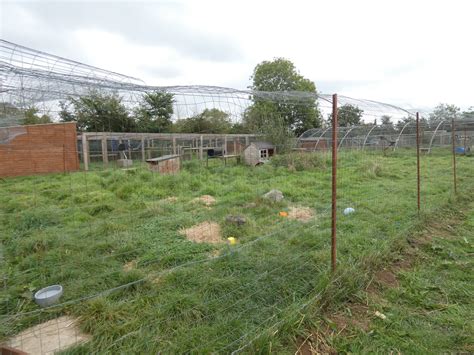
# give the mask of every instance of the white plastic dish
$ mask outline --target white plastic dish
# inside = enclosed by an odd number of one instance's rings
[[[36,303],[41,307],[47,307],[52,305],[58,302],[63,293],[63,289],[61,285],[52,285],[39,290],[35,293],[34,298]]]

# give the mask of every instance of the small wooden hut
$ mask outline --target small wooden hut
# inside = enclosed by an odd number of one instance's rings
[[[258,142],[253,142],[248,145],[244,150],[243,154],[245,163],[249,165],[254,166],[267,162],[276,152],[276,147],[272,143],[261,141],[256,141]]]
[[[180,171],[180,155],[166,155],[161,157],[145,160],[148,164],[150,171],[157,172],[161,174],[174,174]]]

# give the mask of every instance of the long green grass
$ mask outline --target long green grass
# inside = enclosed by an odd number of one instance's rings
[[[343,353],[405,353],[415,354],[470,353],[474,352],[474,304],[473,299],[474,287],[473,260],[472,256],[474,249],[474,203],[471,197],[463,199],[458,203],[437,213],[425,230],[412,236],[412,242],[421,241],[415,248],[411,247],[413,260],[410,266],[395,272],[399,282],[394,285],[379,284],[372,292],[360,292],[357,296],[367,304],[367,313],[362,316],[368,324],[367,329],[350,325],[330,340],[332,347]],[[383,320],[374,316],[376,310],[387,316]],[[351,318],[346,312],[347,319]]]
[[[317,154],[306,157],[278,158],[271,164],[255,168],[243,166],[224,166],[212,160],[209,169],[197,161],[185,162],[182,172],[173,176],[161,176],[150,172],[140,165],[134,170],[109,170],[6,179],[0,182],[1,244],[3,287],[0,294],[0,338],[7,338],[25,328],[61,314],[79,316],[82,329],[92,335],[92,341],[68,351],[72,353],[115,352],[182,352],[289,351],[309,322],[317,304],[343,301],[366,281],[371,268],[379,264],[397,241],[420,223],[416,208],[416,160],[412,151],[399,151],[386,156],[368,152],[341,152],[338,173],[338,274],[330,275],[330,219],[331,179],[330,156]],[[428,214],[452,199],[451,155],[440,152],[423,158],[423,214]],[[199,244],[186,240],[179,231],[205,221],[218,222],[222,229],[223,244]],[[61,284],[64,288],[63,305],[40,312],[32,299],[32,292],[50,284]],[[308,224],[280,217],[278,213],[293,206],[312,207],[316,216]],[[459,189],[466,185],[474,169],[469,157],[459,157]],[[261,197],[271,189],[280,189],[286,198],[276,204]],[[202,195],[212,195],[217,201],[209,207],[194,203],[193,199]],[[241,227],[225,222],[228,215],[243,215],[247,223]],[[353,207],[357,211],[348,217],[341,214],[344,207]],[[234,246],[227,245],[224,240],[232,235],[240,242]],[[130,262],[134,266],[131,271],[123,267]],[[118,287],[114,292],[103,292]]]

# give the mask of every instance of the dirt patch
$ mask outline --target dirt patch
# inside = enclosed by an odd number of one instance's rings
[[[203,195],[201,196],[196,198],[191,201],[193,202],[202,204],[208,207],[209,207],[214,204],[215,204],[216,201],[214,197],[209,195]]]
[[[305,207],[290,207],[290,209],[288,212],[288,218],[291,219],[297,220],[305,223],[310,221],[314,216],[314,212],[311,208]]]
[[[394,288],[399,287],[399,282],[395,274],[389,269],[385,269],[377,272],[376,272],[375,276],[375,280],[382,285],[387,287]]]
[[[311,335],[305,339],[300,341],[300,345],[295,353],[297,355],[316,355],[323,354],[337,354],[337,352],[334,348],[330,346],[326,340],[327,338],[320,333],[316,332]]]
[[[363,304],[359,304],[353,303],[347,308],[345,313],[335,313],[328,318],[336,325],[337,332],[340,333],[346,331],[348,331],[352,328],[360,329],[366,332],[369,330],[370,322],[369,307]]]
[[[68,316],[63,316],[56,319],[53,319],[38,325],[28,328],[9,340],[6,345],[23,351],[29,354],[53,354],[57,352],[68,348],[74,345],[88,341],[90,336],[81,332],[77,326],[77,320]]]
[[[223,241],[221,235],[221,229],[218,223],[212,222],[204,222],[194,226],[190,228],[181,230],[180,233],[186,236],[188,240],[199,243],[222,243]]]

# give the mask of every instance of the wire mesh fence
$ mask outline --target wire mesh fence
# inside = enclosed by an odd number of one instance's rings
[[[313,93],[289,92],[266,93],[211,87],[150,87],[136,80],[2,42],[1,67],[5,122],[16,122],[30,103],[53,115],[61,99],[88,97],[91,89],[119,93],[132,110],[142,95],[156,90],[173,94],[174,121],[215,109],[226,113],[232,123],[246,122],[258,128],[254,132],[214,133],[113,132],[104,126],[72,136],[73,146],[66,145],[62,136],[48,138],[50,149],[33,145],[36,132],[21,126],[0,129],[0,161],[21,155],[4,176],[14,175],[15,163],[28,166],[29,176],[2,177],[0,197],[1,239],[0,260],[2,272],[0,342],[25,351],[45,353],[73,347],[79,352],[243,352],[278,351],[286,347],[305,330],[307,318],[330,297],[343,300],[354,285],[361,282],[370,265],[380,265],[394,244],[408,235],[421,220],[453,199],[457,193],[470,193],[472,123],[468,118],[435,122],[406,110],[392,105],[338,96],[336,106],[332,96]],[[49,285],[62,285],[63,295],[57,303],[40,309],[32,296],[39,290]],[[42,157],[55,157],[57,172],[41,170]],[[337,237],[336,256],[331,261],[331,235]],[[281,121],[292,126],[293,136],[279,130]],[[320,127],[305,127],[303,117],[311,117]],[[20,146],[13,145],[19,138],[26,139]],[[361,121],[354,125],[354,111]]]

